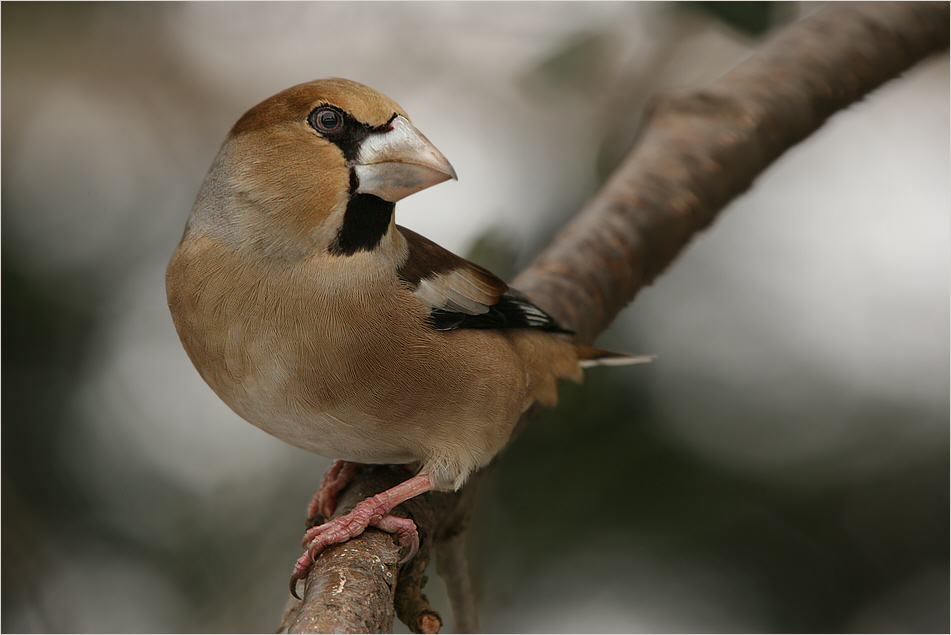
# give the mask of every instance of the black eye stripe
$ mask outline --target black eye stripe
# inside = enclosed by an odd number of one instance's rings
[[[348,161],[355,161],[359,154],[360,144],[375,130],[369,126],[355,119],[348,113],[337,107],[330,104],[321,104],[314,108],[309,115],[307,120],[308,124],[314,131],[339,147]],[[337,125],[333,129],[327,126],[335,113],[337,117]]]

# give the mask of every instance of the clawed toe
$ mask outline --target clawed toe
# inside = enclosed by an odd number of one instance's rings
[[[419,546],[419,538],[415,523],[411,520],[386,514],[366,520],[352,517],[354,512],[307,530],[302,541],[304,552],[295,563],[290,582],[290,591],[295,598],[300,599],[296,591],[297,583],[306,578],[313,563],[323,550],[331,545],[342,543],[363,533],[367,526],[372,526],[395,535],[401,547],[406,549],[406,555],[400,560],[400,564],[406,563],[417,554]]]
[[[301,598],[297,593],[297,583],[306,578],[313,562],[306,550],[303,555],[296,561],[289,585],[290,587],[290,592],[296,599],[300,600]]]
[[[400,560],[400,564],[404,564],[412,559],[418,551],[419,547],[419,539],[417,529],[415,524],[412,520],[390,515],[386,515],[371,523],[371,525],[389,533],[395,534],[401,547],[407,548],[406,555]]]
[[[350,483],[354,476],[364,465],[349,461],[337,460],[331,466],[325,474],[307,509],[307,516],[308,520],[321,516],[325,519],[330,519],[335,511],[339,494]]]
[[[314,561],[325,548],[333,544],[342,543],[363,533],[367,526],[373,526],[387,532],[395,534],[400,545],[407,548],[407,555],[401,560],[401,564],[407,562],[415,556],[419,547],[419,538],[415,523],[409,519],[393,516],[388,513],[392,508],[410,498],[433,489],[429,474],[421,473],[398,485],[375,496],[363,500],[349,513],[307,530],[304,535],[302,546],[305,551],[295,564],[290,583],[291,594],[300,600],[296,592],[296,585],[299,580],[305,579]],[[319,500],[311,506],[320,507]]]

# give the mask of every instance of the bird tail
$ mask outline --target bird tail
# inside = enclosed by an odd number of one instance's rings
[[[579,364],[581,368],[587,368],[595,366],[617,366],[646,363],[652,362],[656,359],[657,355],[633,355],[622,353],[614,352],[581,344],[575,344],[576,351],[579,359]]]

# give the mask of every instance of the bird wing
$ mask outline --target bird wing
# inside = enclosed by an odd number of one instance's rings
[[[511,288],[503,281],[489,271],[454,254],[428,239],[406,228],[397,226],[409,246],[408,257],[398,269],[398,275],[408,284],[421,303],[430,310],[430,324],[437,330],[450,330],[462,328],[487,329],[532,328],[555,332],[569,333],[549,315],[530,301],[524,294]]]

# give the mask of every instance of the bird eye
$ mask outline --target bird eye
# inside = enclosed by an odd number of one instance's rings
[[[318,132],[325,133],[331,133],[340,129],[343,124],[343,118],[341,114],[335,110],[330,108],[325,107],[316,109],[310,116],[310,123]]]

